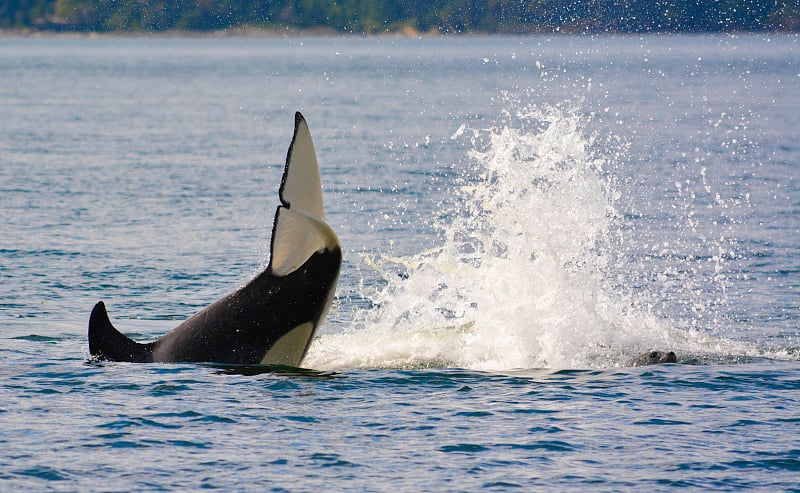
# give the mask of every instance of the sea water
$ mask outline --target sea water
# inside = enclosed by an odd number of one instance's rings
[[[0,490],[104,491],[220,489],[290,491],[406,491],[695,489],[797,490],[800,465],[798,394],[800,387],[800,143],[800,39],[786,34],[743,36],[587,36],[395,38],[98,38],[0,38]],[[281,174],[296,109],[308,119],[319,155],[328,220],[341,239],[345,254],[335,304],[301,369],[193,364],[91,363],[85,334],[89,311],[102,298],[118,328],[139,341],[155,339],[200,308],[240,285],[265,266]],[[651,349],[676,351],[679,364],[629,369],[631,358]]]

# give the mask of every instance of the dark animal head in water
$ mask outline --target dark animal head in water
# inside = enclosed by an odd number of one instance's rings
[[[665,351],[652,351],[650,352],[644,353],[631,361],[628,366],[634,366],[632,367],[668,363],[676,363],[677,359],[676,354],[672,351],[667,352]]]

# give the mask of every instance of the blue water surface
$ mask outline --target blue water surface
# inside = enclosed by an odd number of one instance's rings
[[[800,40],[790,35],[740,36],[615,36],[384,38],[0,38],[0,491],[233,490],[311,491],[708,490],[798,491],[800,460],[798,401],[800,386],[800,143]],[[105,300],[116,326],[137,340],[154,339],[205,305],[247,281],[266,264],[277,191],[296,109],[308,118],[321,164],[326,212],[346,251],[336,300],[306,369],[189,364],[91,363],[86,338],[87,317],[95,301]],[[535,242],[518,258],[504,235],[533,218],[571,227],[546,245],[550,250],[575,252],[547,267],[548,249]],[[680,364],[629,368],[624,361],[644,349],[677,349]],[[488,189],[522,200],[534,193],[552,193],[538,210],[474,192]],[[491,158],[503,155],[512,169],[548,162],[542,175],[504,176]],[[501,358],[509,336],[523,364]],[[528,283],[537,285],[537,298],[518,300]],[[531,151],[528,136],[547,136]],[[491,274],[504,261],[510,264],[504,275]]]

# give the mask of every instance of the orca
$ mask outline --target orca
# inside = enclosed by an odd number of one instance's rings
[[[129,362],[205,362],[242,365],[265,364],[299,367],[327,313],[335,291],[342,259],[342,251],[336,234],[325,221],[321,183],[316,155],[311,135],[304,117],[298,111],[295,115],[294,135],[288,150],[279,193],[280,202],[274,217],[270,247],[270,260],[267,268],[242,287],[207,306],[155,341],[147,343],[135,342],[118,331],[111,323],[103,301],[98,302],[91,312],[88,329],[89,351],[93,359]]]

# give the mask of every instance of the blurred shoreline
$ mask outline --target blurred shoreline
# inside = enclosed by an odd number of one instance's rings
[[[578,35],[583,36],[690,36],[713,35],[800,35],[800,31],[790,30],[695,31],[663,31],[641,32],[615,31],[590,31],[555,29],[532,30],[528,32],[485,32],[481,31],[459,32],[443,32],[436,30],[421,32],[409,25],[399,29],[373,33],[342,32],[331,28],[318,27],[310,28],[299,28],[291,26],[277,27],[252,27],[248,26],[206,31],[194,30],[135,31],[85,31],[23,28],[15,29],[0,29],[0,38],[62,38],[71,39],[120,38],[165,38],[169,39],[260,38],[329,37],[333,38],[352,37],[373,38],[377,37],[398,38],[465,37],[521,37]]]

